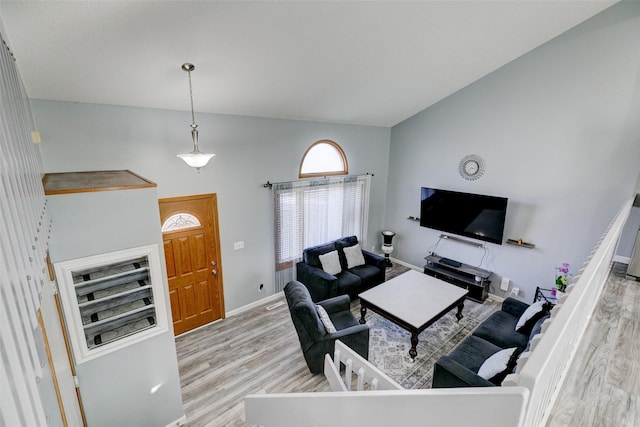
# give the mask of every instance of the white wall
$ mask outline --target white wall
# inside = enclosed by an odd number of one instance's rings
[[[420,186],[509,197],[505,238],[522,238],[537,245],[534,250],[507,245],[486,244],[489,250],[482,266],[496,272],[491,291],[498,293],[499,276],[506,276],[523,291],[521,298],[530,302],[537,285],[549,287],[553,284],[555,266],[567,261],[577,270],[622,203],[634,192],[640,167],[640,49],[640,3],[617,5],[496,71],[419,114],[392,128],[388,193],[387,223],[396,232],[394,256],[417,266],[424,265],[423,258],[440,233],[420,226],[406,217],[419,215]],[[477,181],[464,181],[457,172],[460,158],[474,152],[486,160],[486,174]],[[444,243],[437,249],[442,255],[477,265],[483,254],[481,250],[458,244]]]
[[[386,128],[355,126],[196,113],[196,121],[199,125],[201,151],[216,153],[214,160],[199,173],[185,165],[175,154],[191,151],[190,112],[174,111],[39,100],[33,100],[32,107],[38,129],[42,136],[41,150],[46,172],[123,169],[129,169],[157,183],[159,198],[206,193],[217,193],[220,226],[225,305],[228,312],[274,293],[273,242],[273,206],[270,190],[263,188],[262,183],[296,180],[299,163],[306,149],[318,139],[331,139],[339,143],[347,155],[350,174],[372,173],[371,209],[367,247],[381,244],[379,232],[386,227],[384,220],[390,130]],[[232,244],[237,241],[245,241],[244,250],[234,250]],[[258,286],[263,282],[266,290],[258,294]]]

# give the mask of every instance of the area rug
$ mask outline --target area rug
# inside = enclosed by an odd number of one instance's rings
[[[483,305],[472,301],[466,301],[463,313],[464,317],[458,322],[455,317],[455,309],[445,315],[422,332],[419,336],[416,359],[412,361],[408,353],[411,347],[410,340],[411,334],[402,328],[374,313],[369,310],[366,319],[370,329],[369,361],[386,374],[406,389],[422,389],[431,387],[434,363],[440,356],[448,354],[463,340],[472,333],[476,327],[498,308],[498,303],[487,300]]]

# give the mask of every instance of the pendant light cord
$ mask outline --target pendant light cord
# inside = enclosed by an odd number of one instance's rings
[[[194,106],[193,101],[192,86],[191,75],[191,71],[188,71],[189,87],[190,99],[192,118],[192,126],[195,125]]]

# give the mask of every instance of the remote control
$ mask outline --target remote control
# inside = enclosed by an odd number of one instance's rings
[[[440,263],[455,267],[459,267],[463,264],[461,262],[447,258],[442,257],[439,261]]]

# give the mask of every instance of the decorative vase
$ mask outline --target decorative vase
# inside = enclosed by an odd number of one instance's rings
[[[382,231],[383,240],[382,251],[385,255],[385,262],[387,268],[393,266],[390,260],[389,255],[393,252],[394,248],[392,244],[392,240],[396,233],[392,231]]]

